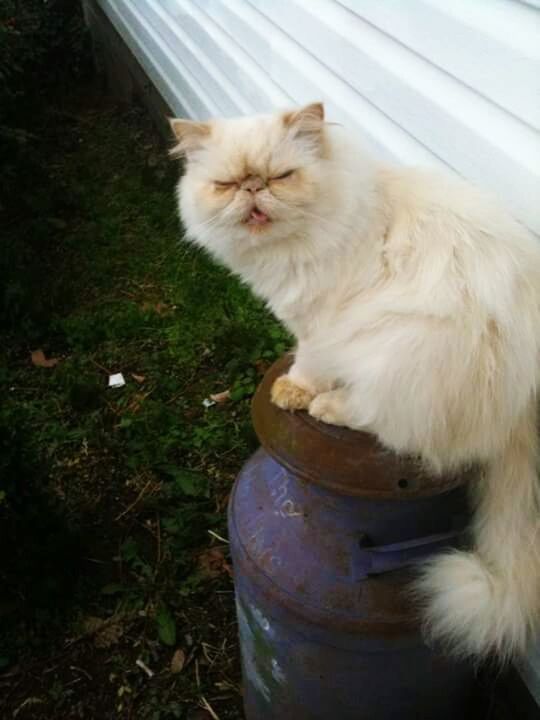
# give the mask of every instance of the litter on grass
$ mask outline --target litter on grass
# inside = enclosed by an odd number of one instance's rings
[[[108,386],[111,388],[118,388],[123,387],[126,383],[124,377],[122,373],[116,373],[109,376]]]

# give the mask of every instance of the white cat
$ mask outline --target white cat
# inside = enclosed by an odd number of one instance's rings
[[[540,243],[491,200],[458,178],[426,170],[376,165],[342,128],[325,124],[322,104],[314,104],[299,110],[272,115],[200,123],[177,119],[170,121],[178,142],[173,152],[187,157],[186,171],[178,186],[179,209],[189,237],[241,276],[295,335],[298,343],[293,367],[273,385],[273,401],[286,410],[305,409],[318,420],[368,431],[395,452],[420,455],[431,472],[452,471],[472,463],[482,462],[486,470],[474,488],[476,552],[449,552],[427,563],[416,586],[426,603],[425,614],[428,629],[457,653],[479,657],[494,653],[503,660],[521,651],[540,625],[540,493],[537,478],[537,387],[540,376]]]

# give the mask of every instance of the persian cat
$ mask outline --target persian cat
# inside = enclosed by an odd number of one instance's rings
[[[189,237],[244,279],[294,335],[297,341],[294,364],[272,387],[272,401],[285,410],[305,409],[318,420],[370,432],[394,452],[419,456],[431,472],[455,471],[476,462],[484,469],[474,488],[473,551],[450,551],[425,563],[415,589],[424,598],[426,628],[458,654],[481,658],[489,654],[505,660],[522,650],[540,624],[540,495],[537,477],[537,387],[540,375],[540,243],[491,199],[459,178],[427,169],[384,166],[370,159],[343,128],[325,122],[323,106],[318,102],[300,109],[269,115],[197,122],[170,120],[177,142],[173,152],[186,158],[185,172],[178,185],[179,210]]]

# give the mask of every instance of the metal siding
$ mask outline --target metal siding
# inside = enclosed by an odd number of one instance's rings
[[[538,38],[540,15],[530,8],[521,6],[507,0],[454,0],[407,0],[407,12],[400,10],[401,0],[386,0],[382,2],[367,0],[338,0],[341,4],[421,57],[454,77],[480,94],[536,128],[540,129],[540,104],[531,102],[531,90],[536,84],[536,71],[540,56],[540,44]]]
[[[540,139],[540,12],[529,4],[512,0],[452,0],[419,0],[374,2],[367,0],[124,0],[98,0],[175,113],[203,119],[215,115],[231,116],[320,99],[325,100],[330,118],[359,129],[372,152],[401,163],[446,166],[497,194],[516,216],[540,234]]]
[[[538,170],[540,165],[540,147],[537,132],[510,113],[506,112],[457,79],[448,74],[336,2],[327,0],[276,0],[249,0],[275,24],[286,16],[287,22],[280,22],[289,36],[317,61],[319,66],[331,71],[333,77],[345,79],[353,92],[368,100],[384,117],[388,118],[423,150],[427,148],[435,156],[466,177],[481,185],[487,184],[502,196],[511,200],[516,214],[540,229],[540,221],[537,215]],[[397,157],[407,162],[423,162],[418,151],[418,157]],[[328,84],[321,84],[321,88],[328,93]],[[512,178],[513,188],[508,188],[508,178]],[[356,118],[361,125],[364,119],[359,114]]]

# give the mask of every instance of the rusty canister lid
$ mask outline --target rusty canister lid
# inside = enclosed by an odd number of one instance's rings
[[[370,434],[318,422],[305,411],[290,412],[282,410],[270,401],[270,391],[275,379],[287,371],[292,362],[292,355],[286,355],[271,366],[265,375],[253,399],[252,406],[252,419],[255,430],[261,444],[268,453],[296,476],[343,494],[373,498],[404,499],[415,497],[426,497],[449,491],[467,482],[475,473],[474,469],[455,475],[430,475],[423,470],[418,459],[398,455],[382,447],[374,436]]]

